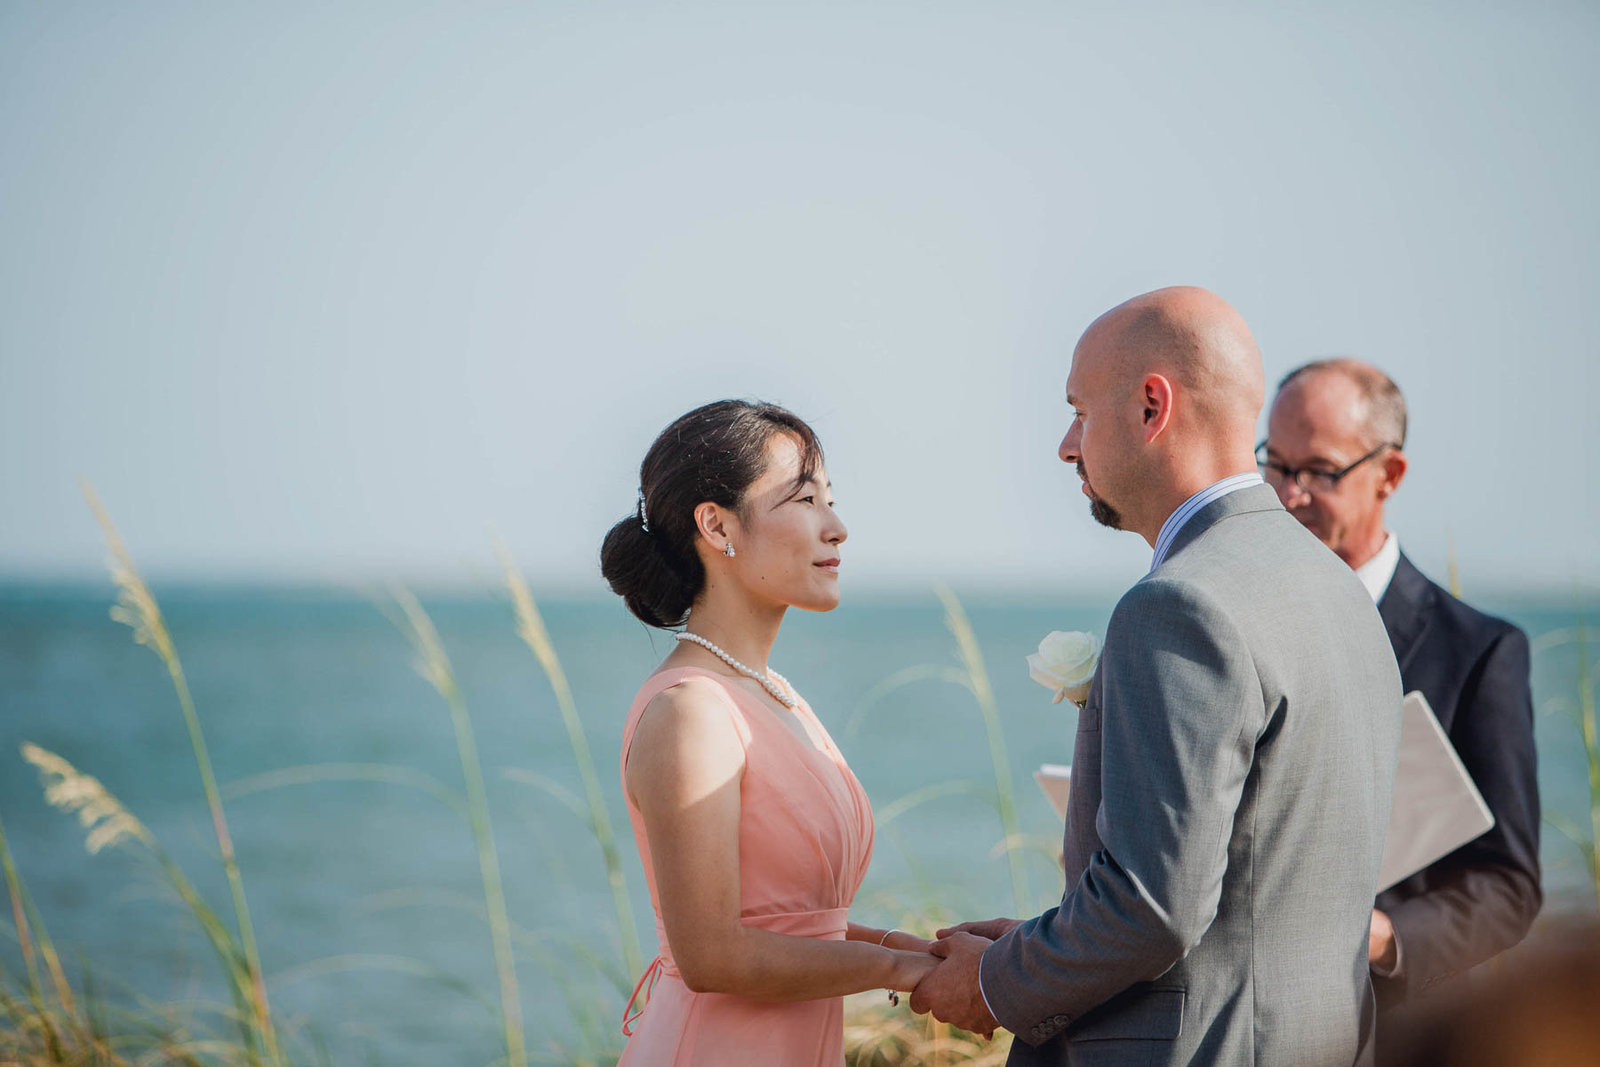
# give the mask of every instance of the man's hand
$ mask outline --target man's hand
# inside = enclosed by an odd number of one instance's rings
[[[993,941],[968,932],[955,932],[934,943],[929,951],[943,961],[918,984],[910,999],[910,1008],[919,1014],[930,1012],[939,1020],[989,1039],[999,1023],[990,1013],[979,988],[979,966],[983,952]]]
[[[996,940],[1021,924],[1021,920],[1006,918],[996,918],[988,920],[964,922],[954,926],[941,929],[936,932],[936,938],[945,938],[959,932],[969,933],[992,941]]]
[[[1383,911],[1373,909],[1370,923],[1368,956],[1370,968],[1380,975],[1388,975],[1394,972],[1397,960],[1397,942],[1391,921]]]

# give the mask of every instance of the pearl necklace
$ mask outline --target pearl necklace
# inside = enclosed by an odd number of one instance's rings
[[[736,671],[762,684],[775,700],[790,710],[797,708],[797,700],[792,694],[792,686],[780,675],[769,669],[764,675],[747,666],[709,640],[697,634],[685,631],[677,634],[675,639],[679,641],[690,641],[708,650]]]

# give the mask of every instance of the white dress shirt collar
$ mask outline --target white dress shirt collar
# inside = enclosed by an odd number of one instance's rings
[[[1400,555],[1400,550],[1396,536],[1392,533],[1387,533],[1386,538],[1378,553],[1369,560],[1355,569],[1355,574],[1369,593],[1375,603],[1381,600],[1389,585],[1396,571]]]
[[[1178,533],[1194,514],[1213,501],[1238,490],[1262,484],[1263,480],[1259,473],[1253,472],[1228,477],[1216,482],[1190,497],[1171,514],[1161,528],[1156,544],[1151,568],[1152,572],[1163,563]]]

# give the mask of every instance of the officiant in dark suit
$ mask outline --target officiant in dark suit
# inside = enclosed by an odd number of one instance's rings
[[[1303,365],[1283,378],[1271,410],[1267,439],[1257,451],[1263,473],[1289,511],[1353,569],[1379,605],[1407,691],[1421,690],[1494,816],[1495,825],[1480,837],[1378,896],[1373,913],[1369,960],[1380,1005],[1379,1058],[1383,1060],[1384,1031],[1400,1024],[1396,1006],[1517,944],[1526,934],[1542,903],[1538,857],[1540,808],[1537,790],[1528,639],[1519,628],[1464,604],[1421,573],[1401,551],[1396,536],[1385,528],[1384,507],[1405,476],[1406,408],[1398,387],[1376,367],[1351,359],[1330,359]]]

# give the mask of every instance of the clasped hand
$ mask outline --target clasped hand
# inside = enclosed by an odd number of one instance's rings
[[[1019,924],[1018,919],[998,918],[979,922],[970,922],[939,930],[929,952],[941,960],[917,985],[910,998],[910,1007],[917,1013],[932,1013],[936,1019],[987,1038],[992,1036],[998,1024],[986,1005],[979,984],[979,967],[983,953],[992,942]]]

